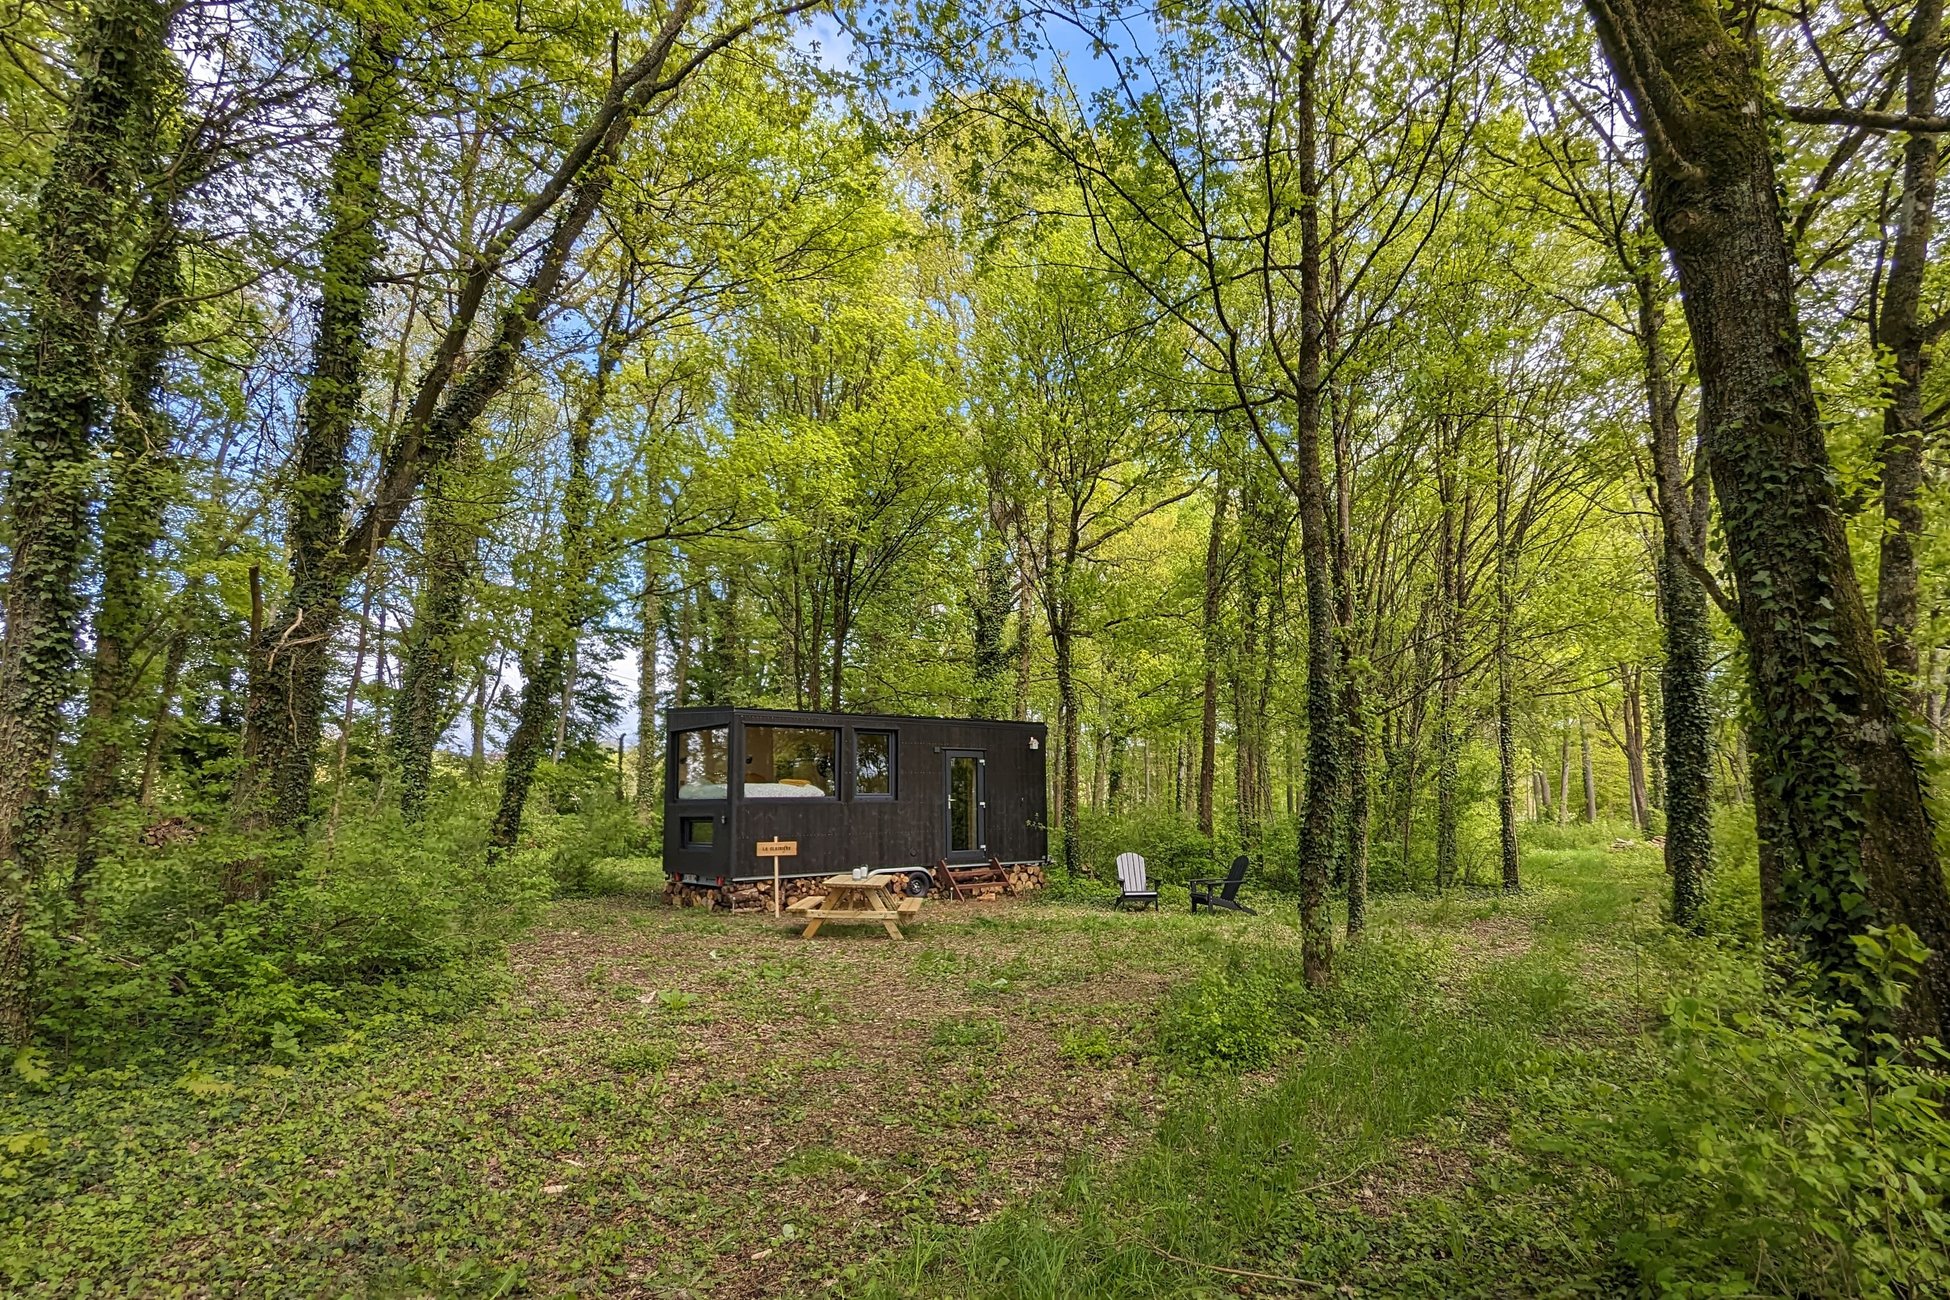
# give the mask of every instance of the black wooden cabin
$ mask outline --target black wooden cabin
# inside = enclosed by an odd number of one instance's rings
[[[705,707],[668,709],[664,855],[666,874],[688,884],[710,886],[772,878],[772,863],[755,852],[761,840],[795,840],[799,852],[778,862],[781,876],[828,876],[860,866],[923,873],[939,862],[1041,862],[1047,858],[1045,758],[1047,734],[1043,723]]]

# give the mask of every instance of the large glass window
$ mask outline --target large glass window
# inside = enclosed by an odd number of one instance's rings
[[[895,737],[891,731],[857,731],[855,735],[855,773],[854,792],[856,797],[891,797],[895,794],[894,779]]]
[[[728,794],[729,746],[729,727],[716,727],[679,731],[673,737],[677,791],[676,797],[681,800],[726,799]]]
[[[835,793],[837,732],[830,729],[749,725],[745,729],[745,749],[743,791],[745,798],[811,798],[832,797]]]

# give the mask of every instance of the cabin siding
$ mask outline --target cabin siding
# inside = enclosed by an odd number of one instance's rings
[[[958,749],[983,755],[986,853],[1005,861],[1041,861],[1047,857],[1046,729],[1045,724],[757,709],[681,708],[666,711],[667,754],[664,835],[665,868],[668,875],[696,883],[771,879],[772,863],[755,856],[759,840],[797,840],[799,853],[778,863],[783,876],[828,875],[858,866],[898,869],[932,866],[947,853],[946,754]],[[840,733],[835,754],[837,798],[773,799],[743,797],[744,727],[749,725],[832,729]],[[729,728],[728,799],[677,800],[676,738],[681,731],[720,726]],[[853,789],[855,732],[884,731],[895,733],[895,797],[859,797]],[[685,819],[713,818],[713,842],[707,847],[684,844]]]

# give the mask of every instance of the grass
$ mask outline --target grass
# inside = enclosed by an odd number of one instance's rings
[[[1532,852],[1527,893],[1380,899],[1369,938],[1342,955],[1338,988],[1315,995],[1292,978],[1297,937],[1286,905],[1253,917],[1125,916],[1083,904],[936,905],[908,944],[847,932],[806,942],[763,918],[667,910],[631,894],[566,902],[512,954],[508,992],[490,1012],[394,1043],[347,1040],[289,1070],[190,1061],[165,1078],[101,1074],[16,1084],[0,1098],[0,1286],[9,1295],[826,1295],[1151,1296],[1314,1294],[1329,1287],[1392,1295],[1613,1293],[1620,1277],[1512,1157],[1506,1138],[1535,1073],[1566,1053],[1615,1054],[1622,1071],[1681,959],[1655,919],[1662,880],[1654,853]]]
[[[1424,1204],[1449,1202],[1471,1179],[1472,1149],[1508,1120],[1503,1097],[1550,1045],[1629,1039],[1644,1021],[1646,988],[1634,941],[1656,937],[1654,858],[1590,851],[1532,855],[1533,891],[1514,900],[1497,894],[1387,900],[1374,936],[1342,958],[1339,990],[1315,1003],[1309,1029],[1282,1069],[1262,1080],[1223,1079],[1182,1091],[1147,1143],[1123,1158],[1082,1157],[1060,1185],[1007,1210],[971,1233],[924,1229],[869,1287],[872,1294],[1091,1297],[1311,1292],[1348,1286],[1383,1294],[1518,1294],[1511,1266],[1549,1266],[1518,1244],[1468,1233],[1431,1239],[1431,1226],[1455,1221]]]

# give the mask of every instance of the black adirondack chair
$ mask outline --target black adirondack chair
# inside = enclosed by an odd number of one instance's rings
[[[1190,882],[1191,908],[1195,914],[1202,904],[1209,910],[1225,909],[1256,915],[1255,910],[1237,901],[1237,895],[1247,873],[1249,862],[1247,855],[1242,854],[1235,858],[1225,877],[1195,878]]]

